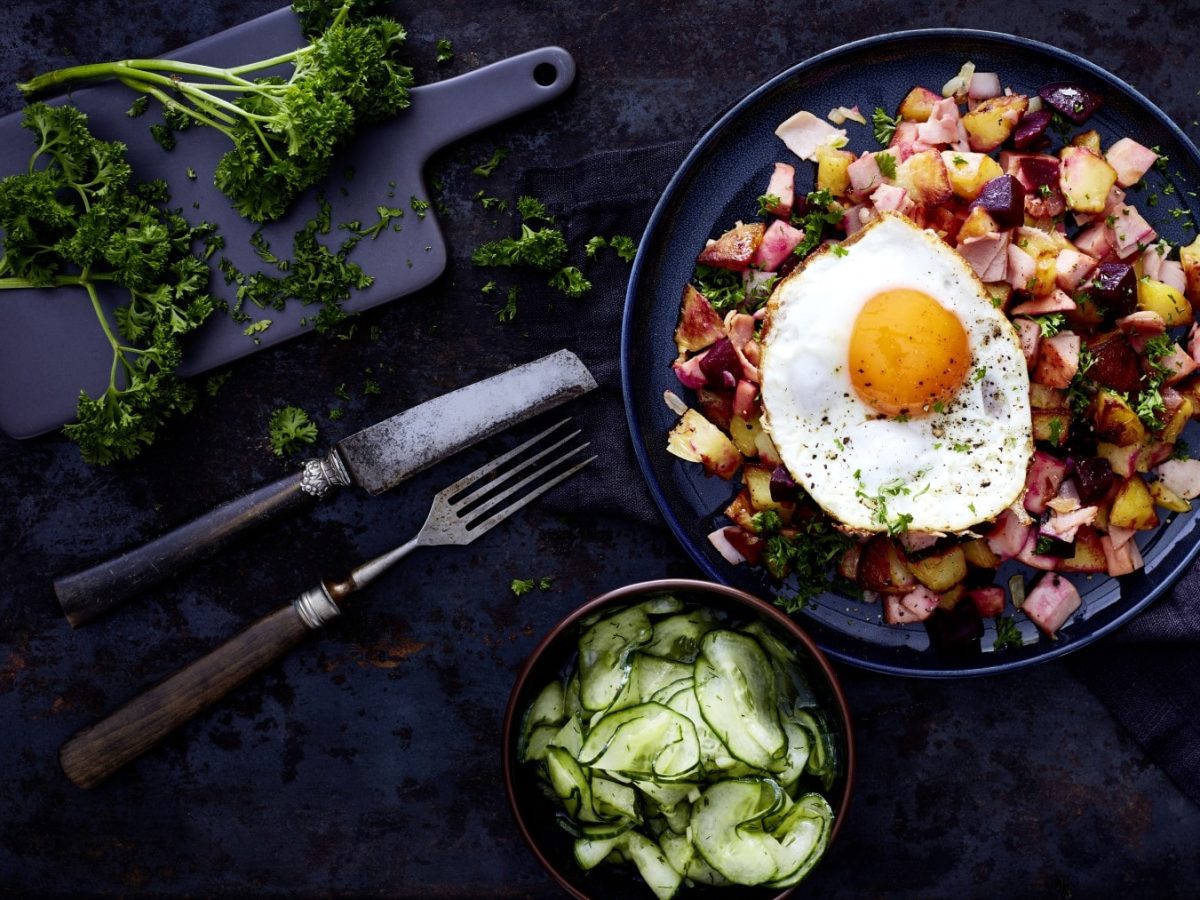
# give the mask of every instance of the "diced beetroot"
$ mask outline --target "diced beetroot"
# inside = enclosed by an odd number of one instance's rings
[[[764,271],[774,272],[804,238],[804,233],[782,219],[775,219],[767,228],[760,243],[752,264]]]
[[[707,353],[694,356],[683,362],[677,361],[673,363],[673,369],[681,384],[688,388],[695,390],[705,386],[708,382],[707,377],[702,368],[704,360]]]
[[[1105,497],[1114,480],[1114,476],[1111,466],[1107,460],[1094,457],[1083,457],[1073,460],[1073,478],[1081,501],[1088,504],[1098,503]]]
[[[730,338],[722,338],[699,358],[699,367],[710,386],[719,389],[735,389],[743,373],[741,360]]]
[[[1052,637],[1078,609],[1082,602],[1079,592],[1071,582],[1057,573],[1050,573],[1043,577],[1027,595],[1021,611],[1046,634]]]
[[[1048,502],[1056,497],[1060,486],[1067,473],[1067,463],[1040,450],[1035,452],[1027,471],[1024,505],[1026,510],[1035,515],[1039,515],[1046,511]]]
[[[795,169],[791,164],[776,162],[765,194],[778,198],[779,202],[768,207],[767,211],[776,216],[786,219],[791,215],[795,199],[794,184]]]
[[[736,526],[731,526],[724,529],[726,541],[751,565],[758,565],[767,542],[761,537]]]
[[[992,586],[973,588],[967,592],[967,597],[975,607],[982,618],[995,618],[1002,614],[1005,606],[1006,599],[1004,587]]]
[[[1039,536],[1036,528],[1030,528],[1025,543],[1016,557],[1021,562],[1030,567],[1046,571],[1052,571],[1057,567],[1060,557],[1039,551]],[[1048,548],[1042,546],[1043,550]]]
[[[1113,390],[1124,393],[1131,393],[1140,389],[1142,374],[1138,355],[1134,350],[1128,337],[1120,331],[1115,331],[1092,340],[1088,348],[1093,361],[1087,372],[1089,377],[1098,383]]]
[[[732,404],[733,398],[732,392],[725,390],[716,391],[705,387],[696,388],[696,407],[705,418],[724,431],[728,432],[733,414]]]
[[[1123,137],[1112,144],[1106,152],[1104,157],[1117,174],[1117,183],[1122,187],[1129,187],[1137,183],[1158,159],[1157,153],[1128,137]]]
[[[1032,369],[1037,360],[1041,342],[1041,329],[1037,322],[1027,318],[1018,318],[1013,321],[1017,328],[1020,345],[1028,368]]]
[[[1043,186],[1057,188],[1060,176],[1060,162],[1058,158],[1052,156],[1040,154],[1024,154],[1019,157],[1019,172],[1015,173],[1027,192],[1033,192]]]
[[[944,656],[971,656],[978,654],[984,630],[981,616],[974,604],[960,602],[951,609],[937,609],[926,622],[926,627],[935,651]]]
[[[1014,511],[1006,508],[996,519],[986,538],[989,548],[1003,560],[1016,557],[1023,547],[1032,526],[1028,524],[1023,523]]]
[[[800,489],[798,485],[784,466],[778,464],[772,472],[770,480],[770,492],[772,499],[778,502],[796,501],[800,497]]]
[[[1113,577],[1117,577],[1128,574],[1143,568],[1144,562],[1139,549],[1133,540],[1128,540],[1119,547],[1115,546],[1110,535],[1106,535],[1100,538],[1107,564],[1107,574]]]
[[[1052,387],[1063,389],[1069,387],[1078,369],[1080,356],[1081,342],[1080,337],[1073,332],[1065,331],[1043,340],[1033,375],[1033,380]]]
[[[1057,82],[1045,85],[1039,89],[1038,94],[1049,106],[1077,125],[1084,123],[1103,103],[1102,96],[1078,84],[1066,82]]]
[[[1102,262],[1096,267],[1088,290],[1097,303],[1117,316],[1129,315],[1135,311],[1137,302],[1136,288],[1137,284],[1137,277],[1132,267],[1122,262]]]
[[[1018,149],[1033,149],[1049,141],[1045,133],[1052,120],[1052,112],[1044,108],[1024,115],[1013,131],[1011,137],[1013,145]]]
[[[1011,228],[1022,224],[1024,220],[1025,189],[1013,175],[1001,175],[985,183],[972,206],[979,206],[989,213],[1001,228]]]

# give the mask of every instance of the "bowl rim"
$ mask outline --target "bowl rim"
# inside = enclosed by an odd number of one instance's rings
[[[851,713],[840,679],[827,656],[803,628],[781,609],[741,589],[706,580],[686,578],[668,578],[623,585],[593,597],[576,608],[550,629],[528,655],[517,675],[506,706],[502,730],[502,765],[504,786],[509,807],[525,842],[544,869],[576,900],[593,900],[588,895],[580,892],[542,851],[529,829],[516,799],[516,761],[513,754],[515,736],[523,711],[518,708],[518,701],[534,668],[547,650],[566,632],[588,615],[615,602],[642,594],[672,591],[716,594],[747,605],[779,626],[800,643],[823,674],[833,696],[834,710],[841,723],[845,746],[844,781],[826,853],[835,843],[849,808],[854,787],[856,754]],[[773,900],[790,897],[800,885],[796,885],[774,896]]]

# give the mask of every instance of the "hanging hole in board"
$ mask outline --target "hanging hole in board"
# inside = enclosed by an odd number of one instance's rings
[[[541,86],[548,87],[554,84],[558,78],[558,71],[556,67],[550,63],[540,63],[534,70],[533,76],[536,83]]]

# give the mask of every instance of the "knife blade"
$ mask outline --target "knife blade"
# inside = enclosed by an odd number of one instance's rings
[[[305,461],[299,471],[227,503],[147,543],[84,570],[55,580],[54,590],[72,627],[78,626],[220,550],[245,530],[325,497],[332,488],[356,485],[375,496],[464,448],[596,388],[595,379],[574,353],[563,350],[445,394],[385,419],[337,442],[326,456]]]

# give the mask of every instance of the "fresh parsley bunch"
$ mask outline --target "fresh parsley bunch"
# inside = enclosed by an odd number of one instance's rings
[[[409,105],[412,69],[397,62],[396,55],[407,36],[402,24],[388,17],[351,15],[356,0],[346,0],[310,44],[288,53],[235,67],[222,68],[162,59],[121,61],[75,66],[43,74],[17,86],[28,97],[78,81],[112,77],[162,103],[167,123],[193,122],[217,129],[230,139],[234,147],[220,160],[215,173],[215,185],[230,198],[240,214],[259,223],[280,217],[298,194],[326,176],[332,155],[362,123],[386,119]],[[310,1],[296,4],[306,29],[328,17],[330,4]],[[250,77],[255,73],[289,64],[293,67],[289,76]]]
[[[0,289],[63,288],[78,291],[80,302],[90,302],[113,354],[107,389],[94,399],[81,391],[75,423],[66,426],[65,433],[78,442],[87,462],[101,464],[137,455],[170,416],[190,410],[195,394],[174,375],[181,358],[180,337],[197,328],[211,313],[215,304],[208,293],[209,269],[192,251],[193,242],[212,233],[211,226],[191,227],[180,215],[163,211],[160,205],[167,200],[164,183],[133,184],[123,144],[99,140],[88,131],[86,115],[71,107],[27,106],[22,124],[35,134],[38,146],[25,173],[0,179],[0,229],[4,234],[4,254],[0,261]],[[97,289],[104,283],[121,287],[129,301],[115,311],[115,328],[106,315]]]

